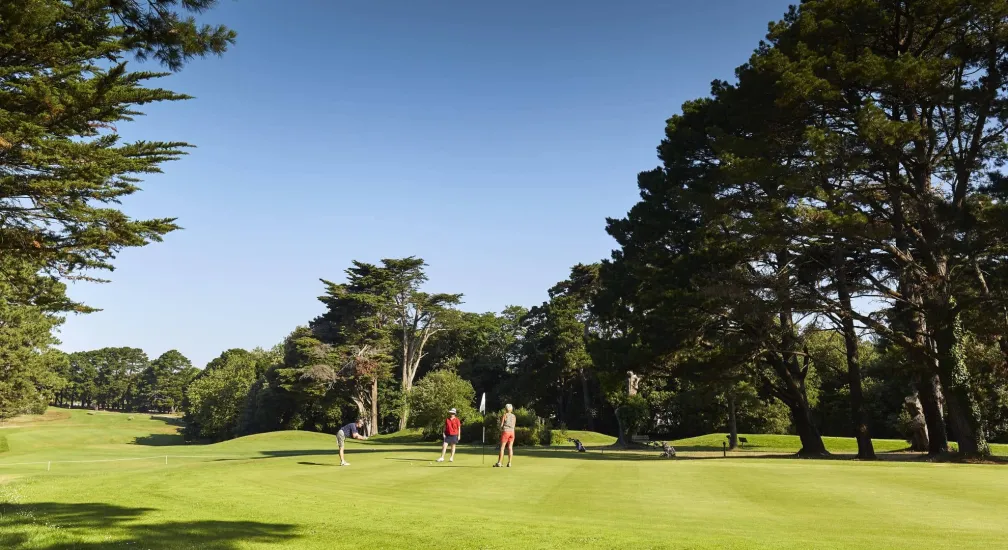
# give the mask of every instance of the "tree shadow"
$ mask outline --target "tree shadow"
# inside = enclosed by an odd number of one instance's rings
[[[184,427],[185,424],[182,418],[177,416],[157,415],[151,415],[151,419],[161,421],[169,425],[179,427]]]
[[[259,451],[261,456],[251,458],[253,459],[260,459],[294,457],[309,456],[331,456],[340,454],[338,449],[303,449],[299,450],[265,450]],[[420,453],[424,454],[439,453],[441,448],[434,449],[434,447],[424,448],[405,448],[385,449],[378,447],[369,447],[360,448],[346,448],[345,453],[348,458],[355,455],[379,453],[385,454],[390,452],[403,453]]]
[[[133,444],[145,446],[181,446],[186,444],[184,438],[181,434],[151,434],[134,438]]]
[[[16,548],[29,544],[41,550],[86,550],[104,548],[135,548],[158,549],[195,548],[211,550],[233,550],[245,546],[248,542],[282,544],[296,537],[293,525],[243,521],[221,521],[217,520],[144,522],[144,515],[157,510],[149,508],[131,508],[101,503],[36,503],[32,504],[0,504],[0,548]],[[87,541],[101,535],[102,541]],[[45,540],[31,540],[38,537]]]

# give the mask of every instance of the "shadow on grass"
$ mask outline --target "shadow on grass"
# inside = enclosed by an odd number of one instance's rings
[[[144,522],[144,515],[157,510],[146,508],[130,508],[100,503],[38,503],[24,505],[0,504],[0,548],[18,548],[31,543],[33,548],[44,550],[57,550],[113,548],[139,548],[152,549],[197,548],[212,550],[229,550],[245,547],[247,543],[282,544],[295,538],[294,525],[243,521],[220,521],[216,520]]]
[[[184,427],[185,424],[182,418],[178,416],[158,415],[151,415],[151,419],[154,420],[161,421],[169,425],[179,427]]]
[[[181,434],[149,434],[151,435],[136,437],[133,442],[135,445],[149,446],[181,446],[187,444]]]
[[[426,441],[421,435],[415,434],[405,434],[401,435],[385,435],[375,436],[375,442],[378,443],[401,444],[418,444],[435,442],[435,440]]]

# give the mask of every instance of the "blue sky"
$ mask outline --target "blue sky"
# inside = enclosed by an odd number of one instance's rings
[[[160,85],[195,96],[194,100],[149,108],[145,117],[118,127],[125,139],[184,140],[198,148],[145,182],[144,189],[123,205],[135,217],[177,217],[185,230],[169,235],[164,242],[122,253],[108,285],[72,285],[72,295],[104,311],[68,319],[61,332],[62,348],[71,351],[109,346],[140,346],[152,357],[175,347],[201,366],[227,348],[270,346],[321,312],[319,278],[340,280],[350,261],[417,255],[429,262],[430,291],[463,292],[467,311],[499,311],[509,304],[536,305],[546,298],[546,288],[566,276],[571,265],[607,257],[615,244],[604,231],[605,218],[622,216],[636,200],[635,174],[658,164],[655,153],[666,120],[686,100],[707,94],[712,78],[728,79],[764,36],[768,22],[783,15],[789,2],[776,0],[658,1],[368,2],[225,0],[204,18],[229,25],[239,33],[237,43],[224,57],[195,61]]]

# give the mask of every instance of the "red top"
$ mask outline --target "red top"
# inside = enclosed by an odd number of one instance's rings
[[[450,417],[446,419],[445,426],[445,434],[452,436],[456,436],[460,434],[460,429],[461,425],[460,421],[458,417]]]

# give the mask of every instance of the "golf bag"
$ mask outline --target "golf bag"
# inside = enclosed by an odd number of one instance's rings
[[[670,445],[666,442],[663,441],[659,442],[654,442],[654,445],[661,448],[661,458],[673,458],[676,456],[676,452],[673,446]]]
[[[586,448],[585,448],[580,440],[571,438],[568,438],[568,441],[573,442],[576,448],[577,452],[586,452]]]

